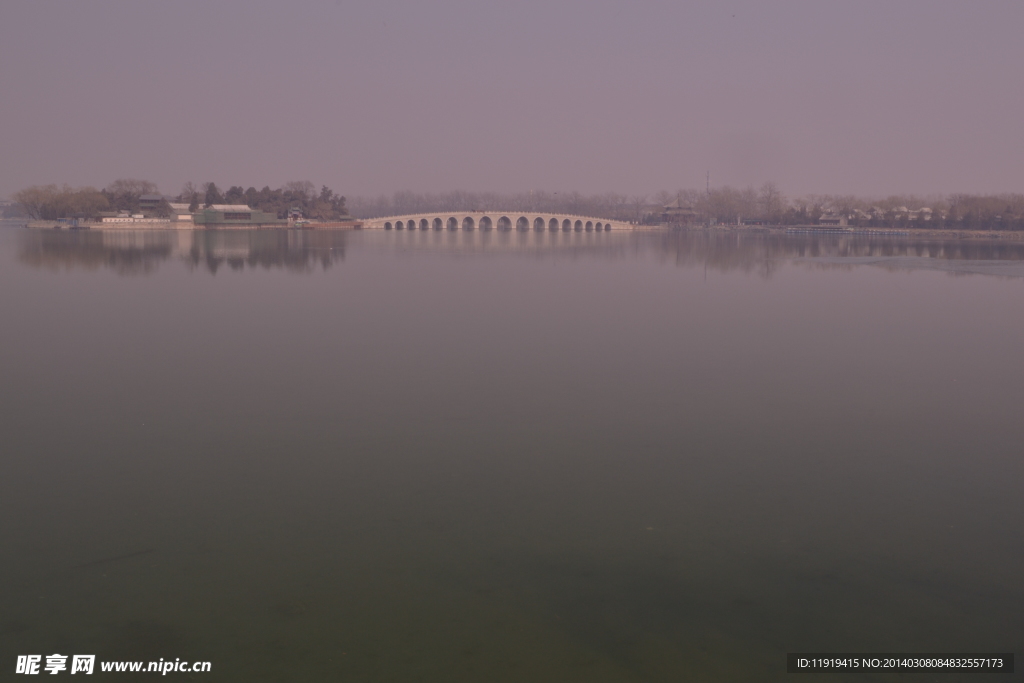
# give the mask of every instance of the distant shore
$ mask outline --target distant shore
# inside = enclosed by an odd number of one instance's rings
[[[635,224],[633,230],[639,232],[671,232],[677,230],[696,232],[703,231],[774,235],[797,234],[829,236],[865,236],[939,239],[1024,240],[1024,231],[1005,231],[983,230],[858,227],[841,227],[816,225],[764,226],[715,225],[710,227],[698,226],[681,226]],[[90,221],[76,225],[61,221],[30,220],[7,218],[4,223],[19,225],[34,230],[75,230],[134,232],[174,230],[200,231],[205,230],[250,230],[273,229],[334,230],[361,230],[364,224],[363,220],[315,222],[311,221],[294,222],[287,225],[224,224],[208,227],[184,221],[148,221],[144,223],[103,223]]]
[[[219,223],[211,225],[196,224],[190,221],[181,221],[144,219],[130,222],[108,222],[90,221],[78,222],[70,221],[39,220],[21,221],[26,228],[36,230],[47,230],[133,231],[137,232],[161,230],[241,230],[274,229],[335,230],[357,230],[362,228],[364,222],[359,220],[343,221],[296,221],[285,224],[270,225],[249,223]]]
[[[893,237],[933,238],[950,239],[989,239],[1024,240],[1024,231],[1009,231],[945,229],[895,228],[869,227],[839,227],[815,225],[775,226],[754,226],[716,225],[709,228],[698,226],[690,226],[679,228],[665,228],[669,230],[677,229],[691,231],[710,231],[745,233],[763,233],[781,235],[788,234],[817,234],[823,236],[835,235]]]

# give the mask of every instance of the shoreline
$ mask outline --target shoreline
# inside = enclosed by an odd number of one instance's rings
[[[879,237],[920,239],[971,240],[996,240],[1019,241],[1024,240],[1024,231],[965,230],[961,229],[881,228],[838,227],[813,225],[775,226],[739,226],[735,225],[693,226],[646,225],[635,224],[630,231],[618,230],[614,232],[712,232],[717,233],[824,236]],[[59,221],[13,219],[7,218],[3,222],[31,230],[123,232],[178,231],[264,230],[362,230],[367,219],[348,221],[336,221],[317,223],[306,222],[283,225],[257,224],[221,224],[213,226],[198,225],[182,221],[150,221],[135,223],[104,223],[90,222],[80,225],[72,225]]]
[[[31,220],[26,222],[21,219],[13,219],[21,223],[25,229],[38,230],[107,232],[192,231],[219,230],[270,230],[277,229],[300,230],[360,230],[363,225],[363,221],[336,221],[317,223],[310,222],[279,224],[229,223],[209,225],[193,223],[189,221],[158,221],[150,220],[135,222],[112,222],[108,223],[88,222],[81,224],[70,224],[65,222],[49,220]]]
[[[827,236],[926,238],[957,239],[989,239],[1024,240],[1024,231],[1005,231],[949,229],[835,227],[815,225],[773,226],[751,226],[719,225],[708,228],[703,226],[665,227],[665,231],[712,232],[719,232],[781,235],[792,234]]]

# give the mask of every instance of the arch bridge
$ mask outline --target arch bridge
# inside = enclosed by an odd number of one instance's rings
[[[362,229],[407,230],[471,230],[527,231],[572,232],[601,232],[615,230],[631,230],[635,227],[628,222],[568,214],[531,212],[484,211],[464,212],[436,212],[365,219]]]

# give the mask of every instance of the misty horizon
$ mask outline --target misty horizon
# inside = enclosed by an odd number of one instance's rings
[[[0,196],[8,197],[23,187],[51,183],[100,187],[114,177],[145,177],[172,191],[196,176],[277,187],[292,179],[311,177],[349,197],[386,195],[407,188],[426,193],[493,190],[639,194],[704,186],[707,171],[716,186],[749,187],[771,179],[792,196],[841,193],[869,196],[1020,192],[1024,175],[1024,146],[1017,119],[1024,88],[1016,72],[1024,54],[1017,32],[1024,19],[1021,3],[864,3],[842,8],[805,2],[652,4],[519,3],[515,8],[450,1],[429,7],[414,3],[217,3],[194,10],[111,1],[82,6],[19,2],[5,4],[0,25],[0,90],[2,97]]]

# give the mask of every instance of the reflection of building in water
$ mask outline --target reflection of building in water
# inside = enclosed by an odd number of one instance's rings
[[[154,271],[159,263],[170,258],[176,247],[174,240],[175,233],[162,231],[123,232],[91,231],[26,231],[20,235],[19,262],[36,267],[55,269],[67,269],[82,268],[89,270],[109,268],[123,274],[142,274]]]
[[[110,268],[121,274],[143,274],[151,272],[163,261],[180,260],[192,267],[201,267],[214,273],[224,264],[236,270],[248,267],[281,268],[301,272],[312,272],[319,263],[323,269],[344,258],[347,233],[336,231],[281,230],[182,231],[178,230],[103,231],[27,231],[21,234],[19,261],[30,266],[58,269],[83,268],[87,269]]]
[[[214,272],[220,269],[281,268],[300,273],[314,272],[318,265],[324,269],[344,259],[349,239],[365,250],[431,251],[460,255],[514,254],[532,258],[624,258],[653,257],[682,266],[727,271],[755,272],[768,277],[784,262],[797,260],[829,267],[868,263],[897,268],[934,266],[944,261],[943,269],[952,271],[964,262],[1005,263],[991,274],[1024,274],[1024,270],[1006,262],[1024,262],[1024,243],[981,240],[933,240],[899,236],[794,234],[722,232],[698,230],[662,233],[488,232],[447,231],[359,232],[288,230],[232,230],[190,231],[23,231],[20,236],[20,262],[33,267],[59,269],[83,268],[90,269],[108,268],[123,274],[147,274],[164,261],[179,261],[196,270]]]
[[[248,266],[279,267],[295,271],[312,271],[318,262],[324,270],[344,258],[347,233],[337,231],[273,230],[228,230],[224,231],[198,231],[190,234],[191,244],[186,260],[194,267],[202,266],[215,273],[223,264],[237,271]]]
[[[191,237],[187,231],[152,231],[146,230],[132,231],[124,230],[122,231],[97,231],[97,236],[101,238],[101,244],[108,249],[125,251],[136,250],[144,250],[158,248],[162,250],[167,250],[168,255],[181,255],[187,251],[191,242]]]

